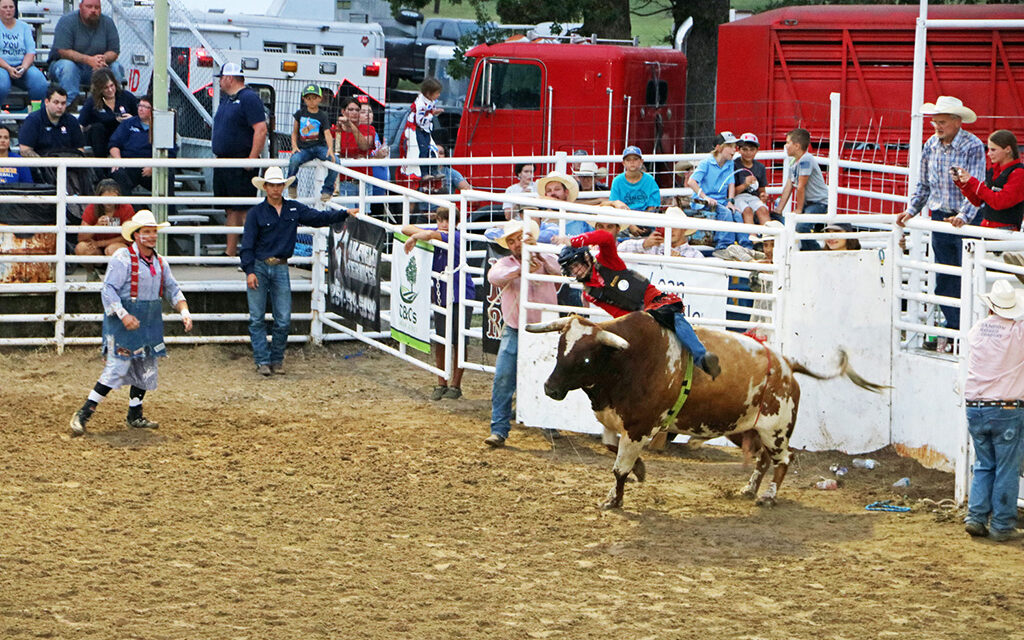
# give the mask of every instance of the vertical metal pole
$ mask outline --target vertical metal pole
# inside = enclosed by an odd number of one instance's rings
[[[324,337],[323,318],[326,312],[325,295],[322,290],[325,280],[324,274],[327,264],[327,231],[323,229],[316,229],[313,234],[312,267],[312,289],[310,299],[310,310],[312,315],[310,326],[310,336],[312,343],[318,346],[322,346]]]
[[[829,177],[827,203],[827,220],[832,221],[837,214],[838,200],[839,167],[840,127],[840,117],[841,97],[838,92],[832,92],[830,96],[830,118],[828,166],[828,173]]]
[[[961,297],[961,314],[959,350],[958,385],[961,404],[955,423],[957,427],[957,454],[955,462],[955,501],[961,505],[967,500],[971,475],[970,473],[971,445],[963,403],[969,355],[969,346],[965,338],[968,330],[974,324],[975,318],[973,301],[974,297],[973,292],[978,281],[984,282],[985,268],[977,258],[984,255],[985,243],[983,239],[964,239],[962,252]]]
[[[551,155],[552,145],[552,137],[553,103],[553,87],[548,85],[547,90],[548,105],[547,114],[546,143],[545,150],[545,155]]]
[[[612,132],[613,110],[613,98],[614,92],[612,88],[607,88],[606,90],[608,98],[608,118],[606,138],[607,143],[606,146],[606,154],[611,156],[611,138]]]
[[[916,23],[912,87],[911,128],[909,144],[909,158],[908,195],[913,196],[919,182],[922,151],[923,125],[923,117],[920,111],[924,98],[925,64],[927,37],[927,26],[928,4],[927,0],[920,0],[920,12]]]
[[[67,202],[67,167],[63,162],[57,166],[56,187],[57,202],[56,213],[57,232],[56,243],[56,265],[55,282],[56,286],[55,307],[55,338],[58,354],[62,354],[64,350],[65,324],[64,318],[66,307],[65,293],[66,289],[66,248],[67,224],[66,220]]]
[[[154,0],[154,20],[153,49],[154,53],[153,76],[153,113],[164,113],[168,110],[169,82],[168,70],[169,58],[169,11],[168,0]],[[166,196],[169,192],[167,183],[169,171],[167,167],[154,167],[152,178],[152,192],[154,196]],[[157,220],[162,222],[167,220],[167,204],[152,204],[152,210]],[[163,159],[168,157],[167,150],[153,147],[153,159]],[[158,252],[166,253],[167,236],[159,236]],[[162,124],[167,120],[159,119]],[[157,121],[154,117],[154,126]]]
[[[624,142],[623,147],[630,146],[629,135],[629,131],[631,111],[631,96],[625,96],[626,104],[625,132],[625,138]]]

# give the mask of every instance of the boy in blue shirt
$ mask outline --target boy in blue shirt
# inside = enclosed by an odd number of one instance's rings
[[[661,204],[660,189],[653,176],[644,172],[643,157],[640,149],[636,146],[627,146],[623,152],[623,164],[624,172],[613,179],[610,192],[610,201],[619,203],[629,209],[641,211],[657,211]]]
[[[697,198],[705,201],[714,218],[721,221],[742,223],[743,219],[740,211],[736,210],[733,200],[735,194],[733,157],[735,154],[738,141],[731,131],[723,131],[716,136],[714,149],[711,155],[702,160],[687,181],[687,186],[693,190]],[[752,245],[747,234],[731,232],[715,232],[715,257],[748,261],[753,259]],[[738,244],[741,249],[731,249],[732,244]],[[749,254],[742,249],[750,250]]]

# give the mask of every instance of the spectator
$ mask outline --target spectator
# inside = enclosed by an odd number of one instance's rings
[[[335,154],[338,159],[345,158],[365,158],[372,146],[377,132],[372,125],[360,125],[360,106],[355,97],[349,97],[342,100],[342,112],[337,119],[335,141]],[[338,190],[341,196],[357,196],[359,192],[358,181],[340,173]]]
[[[470,189],[471,185],[460,172],[449,165],[438,165],[433,175],[425,176],[426,180],[419,189],[425,193],[432,193],[453,194],[464,189]],[[446,158],[446,152],[444,146],[437,146],[437,158]]]
[[[113,20],[109,16],[101,15],[101,0],[81,0],[78,11],[63,15],[56,25],[48,62],[51,79],[65,90],[69,103],[73,103],[79,94],[80,85],[90,83],[92,73],[100,69],[110,68],[118,84],[123,83],[125,75],[122,65],[117,61],[120,52],[119,35]]]
[[[611,184],[610,199],[613,203],[618,203],[621,207],[639,211],[657,211],[660,206],[660,190],[657,183],[651,175],[644,172],[643,156],[638,146],[627,146],[622,153],[624,172],[613,179]]]
[[[32,112],[25,118],[19,131],[20,151],[23,157],[37,157],[70,152],[84,155],[84,138],[77,119],[66,112],[68,102],[65,90],[58,85],[50,85],[46,93],[43,108]]]
[[[134,217],[135,211],[131,204],[91,203],[85,207],[82,219],[82,225],[87,226],[112,227],[122,227]],[[118,249],[127,248],[129,243],[120,235],[115,233],[80,232],[78,236],[78,242],[74,249],[77,256],[96,256],[103,255],[112,256]],[[112,179],[104,179],[97,184],[95,195],[99,197],[119,197],[123,194],[117,182]],[[87,280],[98,280],[95,265],[90,263],[87,267]]]
[[[643,238],[632,238],[624,240],[618,244],[618,252],[623,253],[632,253],[664,255],[664,234],[668,228],[658,228],[648,236]],[[671,252],[673,256],[691,258],[701,258],[705,255],[697,248],[689,244],[689,237],[695,233],[696,229],[671,228]],[[689,217],[678,207],[673,206],[667,208],[664,213],[668,216],[683,220]]]
[[[765,224],[770,218],[770,212],[765,203],[766,199],[767,173],[765,165],[755,159],[759,146],[759,141],[756,135],[748,132],[741,135],[738,141],[739,156],[734,160],[733,165],[735,176],[735,201],[736,209],[740,211],[743,222],[750,224],[754,223]]]
[[[407,118],[401,144],[404,148],[401,156],[410,160],[421,160],[435,157],[432,135],[434,116],[441,114],[444,110],[435,106],[443,87],[436,78],[426,77],[421,84],[420,91],[413,103],[410,114]],[[410,182],[411,188],[418,189],[420,182],[426,171],[418,162],[410,163],[401,168],[401,172]]]
[[[810,134],[806,129],[798,128],[791,131],[787,136],[785,151],[792,160],[777,209],[782,212],[792,195],[793,201],[793,210],[794,214],[809,213],[819,214],[827,212],[828,191],[816,158],[807,151],[810,144]],[[803,239],[800,245],[802,250],[820,250],[821,246],[816,241]],[[808,233],[814,229],[813,223],[797,223],[796,228],[797,233]]]
[[[289,161],[288,178],[295,177],[301,165],[312,160],[335,161],[333,135],[330,129],[330,120],[325,110],[321,110],[322,92],[321,88],[314,84],[309,84],[302,91],[302,103],[299,108],[293,115],[294,120],[291,135],[291,157]],[[325,202],[331,199],[338,173],[328,168],[321,192],[321,201]],[[289,198],[293,199],[297,198],[297,189],[294,183],[289,188]]]
[[[97,406],[111,390],[130,384],[128,411],[126,421],[128,427],[154,429],[160,425],[143,416],[143,400],[147,392],[156,389],[158,376],[157,366],[158,358],[166,356],[162,318],[162,298],[166,299],[181,316],[185,332],[192,331],[192,321],[185,297],[165,260],[156,253],[158,229],[168,226],[166,222],[158,224],[150,210],[141,210],[123,226],[121,235],[131,245],[114,254],[107,270],[101,292],[104,311],[102,341],[106,364],[98,380],[83,405],[71,418],[72,437],[82,435]]]
[[[733,176],[735,172],[733,159],[738,141],[730,131],[724,131],[716,136],[714,149],[711,155],[702,159],[687,181],[687,186],[693,190],[697,198],[703,200],[715,219],[728,222],[743,222],[743,218],[733,201],[736,189]],[[747,234],[720,231],[714,233],[715,247],[714,256],[723,259],[748,261],[753,258],[752,247]]]
[[[0,166],[0,184],[29,183],[33,183],[31,171],[29,167],[8,167]],[[19,153],[11,150],[10,146],[12,135],[11,130],[9,126],[0,124],[0,159],[5,158],[16,158],[21,157]]]
[[[756,261],[770,264],[774,259],[775,236],[763,234],[757,235],[752,234],[748,237],[755,246],[760,245],[760,251],[763,253],[764,257]],[[767,228],[774,228],[783,229],[784,226],[782,222],[775,220],[770,220],[763,225]]]
[[[138,101],[132,93],[122,90],[110,69],[99,69],[92,76],[91,89],[79,113],[79,122],[95,157],[107,157],[109,153],[109,140],[119,125],[134,116],[138,115]]]
[[[775,236],[763,233],[759,235],[750,234],[749,239],[764,257],[755,261],[761,263],[774,263],[774,256]],[[751,271],[749,278],[750,292],[769,294],[773,292],[773,286],[774,274]],[[755,311],[751,315],[751,320],[755,321],[772,322],[773,300],[754,300],[752,307]],[[777,220],[770,220],[764,224],[765,228],[785,229],[783,223]]]
[[[980,295],[989,309],[989,316],[976,324],[968,333],[969,357],[964,394],[969,432],[974,443],[975,461],[965,524],[965,531],[973,537],[987,536],[997,542],[1019,539],[1024,533],[1017,529],[1017,501],[1022,460],[1024,456],[1024,380],[1021,364],[1024,359],[1024,293],[1012,287],[1008,280],[995,280],[990,293]]]
[[[212,131],[212,150],[217,158],[239,158],[258,159],[262,153],[268,132],[264,106],[256,92],[246,86],[242,69],[238,64],[229,62],[224,64],[218,74],[221,100],[215,116]],[[220,197],[251,198],[259,193],[251,187],[258,173],[257,169],[248,167],[215,167],[213,176],[214,196]],[[227,226],[240,226],[245,222],[247,207],[235,203],[225,206]],[[227,234],[226,256],[237,256],[238,234]]]
[[[446,338],[446,342],[434,345],[435,366],[439,369],[444,369],[447,343],[455,344],[461,317],[461,323],[466,330],[470,327],[471,310],[468,306],[461,315],[459,311],[460,296],[467,300],[475,299],[475,288],[469,273],[460,271],[460,234],[456,229],[459,220],[450,220],[449,208],[441,207],[435,211],[436,227],[418,227],[414,225],[405,225],[401,231],[409,237],[404,246],[406,253],[411,252],[417,242],[433,240],[449,243],[453,251],[454,272],[452,278],[456,285],[453,291],[453,299],[450,316],[437,312],[433,313],[434,331]],[[432,304],[443,307],[448,305],[447,286],[442,275],[448,271],[448,250],[435,248],[433,252],[433,273]],[[450,380],[440,376],[431,396],[431,400],[458,399],[462,397],[461,382],[464,371],[461,367],[455,366]],[[464,338],[463,347],[464,352],[468,338]],[[452,353],[453,359],[457,359],[457,353]]]
[[[830,251],[843,251],[858,250],[862,249],[859,239],[855,238],[834,238],[825,240],[825,250]],[[825,232],[834,232],[847,233],[855,231],[850,224],[842,223],[834,223],[827,225],[824,229]]]
[[[12,86],[16,86],[28,92],[30,100],[43,100],[48,83],[42,71],[34,66],[36,50],[32,29],[28,24],[16,18],[17,9],[14,0],[0,0],[0,69],[0,105],[5,105]]]
[[[576,181],[578,186],[578,192],[608,191],[608,185],[598,182],[599,167],[596,163],[589,161],[585,161],[579,164],[579,168],[573,171],[573,177]],[[598,197],[592,197],[584,200],[577,199],[578,203],[591,205],[601,205],[609,199]]]
[[[389,157],[390,149],[388,145],[382,143],[380,136],[374,127],[374,112],[366,96],[360,96],[356,99],[360,102],[360,112],[359,123],[360,127],[370,127],[374,133],[368,155],[370,159],[384,159]],[[385,166],[372,166],[371,171],[373,177],[385,181],[390,181],[389,169]],[[380,187],[373,186],[372,195],[386,195],[386,190]],[[438,147],[438,157],[443,157],[443,147]]]
[[[495,372],[492,389],[492,408],[490,434],[483,442],[492,447],[503,447],[508,437],[513,417],[512,402],[516,390],[519,316],[521,276],[524,266],[522,262],[522,248],[524,243],[535,244],[540,231],[534,221],[511,220],[505,224],[503,233],[496,242],[512,254],[493,263],[488,273],[488,281],[500,290],[500,299],[502,315],[505,325],[502,332],[499,350],[495,363]],[[556,304],[556,288],[553,282],[530,281],[528,285],[528,298],[530,302],[549,304]],[[561,275],[555,258],[547,254],[531,253],[529,267],[530,272],[551,275]],[[542,316],[539,310],[529,309],[527,313],[527,323],[538,322]]]
[[[249,314],[249,330],[257,373],[263,375],[284,374],[283,363],[290,325],[291,305],[291,290],[287,260],[293,255],[298,225],[321,227],[344,221],[351,213],[345,210],[317,211],[296,201],[283,199],[284,188],[294,182],[295,177],[285,178],[280,167],[269,167],[264,176],[251,179],[253,186],[266,192],[266,199],[248,210],[240,253],[242,269],[246,273],[247,295]],[[268,296],[271,300],[273,321],[272,342],[268,349],[265,317]]]
[[[984,227],[1020,230],[1024,216],[1024,167],[1019,160],[1020,154],[1017,139],[1010,130],[997,130],[990,135],[987,142],[989,165],[986,171],[984,184],[961,167],[956,167],[956,173],[953,177],[957,186],[972,205],[979,207],[980,225]],[[957,218],[952,221],[953,226],[962,226],[964,220]]]
[[[131,117],[119,125],[110,140],[110,155],[114,158],[152,158],[152,130],[153,118],[152,97],[147,95],[138,101],[138,115]],[[129,196],[137,185],[141,185],[152,191],[152,167],[113,167],[111,176],[120,186],[123,193]],[[168,172],[168,196],[174,196],[174,175],[172,167]]]
[[[957,189],[950,170],[955,167],[965,169],[970,176],[984,175],[985,145],[974,135],[962,129],[962,124],[975,122],[978,116],[957,98],[949,96],[940,96],[934,104],[926,102],[921,109],[922,114],[931,116],[935,133],[926,141],[922,152],[919,183],[906,211],[896,217],[897,226],[905,226],[907,220],[918,214],[927,206],[933,220],[945,221],[959,226],[965,223],[973,224],[979,210]],[[934,261],[939,264],[962,266],[962,243],[961,236],[933,231],[931,238]],[[935,295],[959,298],[961,286],[959,276],[935,273]],[[946,328],[959,329],[960,307],[941,306]]]
[[[535,168],[533,164],[525,163],[514,165],[514,174],[518,178],[518,182],[514,183],[505,189],[505,194],[510,195],[535,195],[537,192],[534,182]],[[506,220],[511,220],[519,217],[520,206],[506,202],[503,207]]]

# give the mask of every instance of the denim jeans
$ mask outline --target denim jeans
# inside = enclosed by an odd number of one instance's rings
[[[952,234],[934,232],[930,235],[934,262],[940,264],[962,266],[962,237]],[[936,273],[935,295],[959,298],[961,291],[961,278],[957,276]],[[941,306],[946,328],[959,329],[960,325],[960,311],[959,307]],[[954,215],[952,211],[931,212],[934,220],[942,220],[946,217]]]
[[[91,83],[92,68],[88,65],[65,59],[59,59],[50,64],[49,71],[52,80],[67,91],[67,98],[69,105],[79,94],[80,84],[87,84]],[[123,66],[116,61],[109,65],[109,69],[114,75],[119,85],[123,84],[125,76]]]
[[[803,213],[814,214],[820,214],[827,213],[827,203],[815,202],[810,203],[806,203],[803,209]],[[818,241],[803,239],[800,242],[800,251],[815,251],[824,249]],[[802,223],[798,222],[795,227],[796,233],[809,233],[814,231],[814,223]]]
[[[516,390],[517,376],[518,330],[508,326],[504,327],[495,366],[495,373],[492,388],[492,411],[490,432],[503,438],[507,438],[510,431],[511,421],[514,416],[512,409],[512,401]]]
[[[739,243],[740,245],[749,249],[754,249],[747,233],[723,232],[715,232],[714,236],[715,242],[715,250],[723,249],[734,243]],[[719,205],[715,213],[715,219],[721,221],[743,223],[742,212],[733,210],[723,205]]]
[[[692,355],[694,359],[694,364],[700,367],[707,353],[706,348],[699,339],[691,325],[682,313],[675,313],[674,318],[675,332],[681,343]]]
[[[974,443],[975,459],[966,520],[985,524],[991,515],[989,527],[991,531],[1006,531],[1015,528],[1017,520],[1017,502],[1021,461],[1024,454],[1024,409],[1006,409],[999,407],[967,407],[968,429]]]
[[[287,264],[270,265],[258,260],[253,268],[258,280],[258,289],[247,289],[247,299],[249,311],[249,329],[256,366],[283,363],[290,326],[291,304],[290,278]],[[271,346],[267,347],[267,333],[265,319],[268,297],[270,298],[273,321]]]
[[[328,158],[328,150],[326,145],[318,145],[313,147],[301,148],[296,152],[292,154],[289,162],[288,177],[296,176],[300,166],[315,159],[326,161]],[[334,184],[338,176],[337,172],[329,169],[322,187],[322,193],[333,195],[334,189]]]
[[[347,196],[358,197],[359,193],[359,183],[355,180],[341,180],[338,186],[340,196]],[[348,203],[347,206],[351,208],[355,207],[357,203]]]
[[[30,100],[43,100],[49,83],[41,70],[34,66],[30,66],[25,72],[21,78],[13,79],[8,72],[0,72],[0,103],[5,103],[13,85],[18,87],[28,92]]]

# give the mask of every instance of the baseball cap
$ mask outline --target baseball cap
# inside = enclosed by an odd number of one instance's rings
[[[309,84],[304,87],[302,91],[302,96],[311,95],[322,96],[322,91],[320,87],[314,84]]]
[[[754,133],[746,132],[741,135],[738,141],[742,143],[750,144],[759,147],[759,141],[758,137]]]
[[[734,144],[738,142],[737,138],[734,135],[731,131],[722,131],[716,136],[715,141],[715,146],[726,144]]]
[[[622,156],[623,159],[630,155],[634,155],[638,156],[642,161],[643,155],[639,147],[634,145],[631,145],[626,147],[623,151]]]
[[[223,64],[219,72],[215,74],[215,77],[228,76],[234,76],[243,77],[244,75],[243,71],[239,64],[232,62],[228,62]]]

